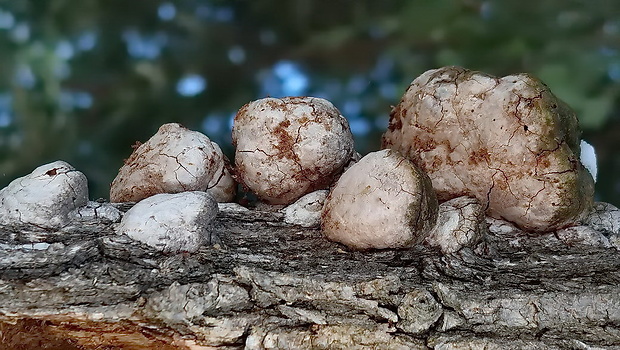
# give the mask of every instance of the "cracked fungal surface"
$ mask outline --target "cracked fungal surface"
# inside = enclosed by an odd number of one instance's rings
[[[354,155],[353,139],[347,121],[331,103],[321,98],[305,97],[288,97],[284,98],[266,98],[248,103],[240,109],[235,117],[232,133],[233,144],[236,148],[235,157],[236,172],[240,181],[263,201],[272,204],[290,204],[305,194],[320,189],[326,189],[342,171]]]
[[[426,243],[432,246],[440,249],[443,254],[450,254],[455,253],[465,247],[473,247],[480,241],[488,230],[485,220],[484,210],[476,198],[463,196],[450,200],[439,205],[439,215],[436,226],[432,230],[426,239]]]
[[[16,179],[0,191],[0,224],[6,225],[29,224],[45,229],[50,228],[54,229],[63,227],[70,222],[69,214],[74,210],[85,205],[88,201],[88,189],[86,176],[64,161],[56,161],[38,167],[30,174]]]
[[[283,221],[290,224],[309,228],[312,227],[316,227],[320,226],[320,219],[323,206],[329,191],[327,190],[319,190],[310,193],[303,196],[295,202],[282,209],[281,211],[284,215]]]
[[[173,194],[158,194],[145,199],[138,203],[126,212],[116,230],[118,234],[123,234],[165,253],[194,252],[209,238],[210,226],[211,221],[215,218],[218,212],[218,205],[214,198],[208,193],[199,191],[192,191]]]
[[[353,249],[375,249],[408,247],[421,242],[426,238],[437,221],[438,205],[429,177],[415,165],[396,151],[384,150],[370,153],[348,169],[340,178],[329,194],[324,204],[321,221],[323,233],[328,239],[344,244]]]
[[[482,204],[490,216],[507,220],[528,231],[544,232],[575,225],[592,206],[594,186],[592,177],[580,162],[580,133],[576,116],[567,105],[554,96],[546,85],[526,73],[499,78],[457,67],[445,67],[426,72],[412,82],[398,106],[392,110],[388,131],[383,135],[382,146],[400,151],[427,172],[441,202],[464,195],[476,197]]]
[[[150,138],[147,142],[136,147],[130,157],[120,169],[111,186],[110,195],[111,202],[137,202],[152,195],[162,193],[176,193],[188,191],[206,191],[213,195],[218,202],[231,202],[235,195],[235,183],[227,168],[227,161],[219,146],[202,133],[189,130],[177,123],[169,123],[161,126],[156,134]]]

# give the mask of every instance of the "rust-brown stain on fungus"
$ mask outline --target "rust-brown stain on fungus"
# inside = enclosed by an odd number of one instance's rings
[[[485,147],[473,150],[469,156],[469,163],[473,165],[477,165],[481,163],[485,163],[488,164],[490,160],[490,155],[486,148],[483,148]]]
[[[401,115],[404,114],[406,114],[406,110],[401,114],[401,112],[397,107],[396,109],[395,109],[391,112],[390,117],[388,128],[389,130],[393,131],[398,130],[402,128],[402,119]]]
[[[347,123],[334,106],[324,99],[307,97],[288,97],[284,98],[267,98],[251,102],[240,113],[253,114],[255,118],[251,120],[243,118],[236,120],[233,126],[233,138],[236,142],[235,162],[239,179],[261,199],[273,204],[286,204],[313,190],[327,187],[350,159],[353,153],[352,137]]]
[[[489,201],[487,215],[511,221],[523,229],[535,232],[545,232],[576,224],[593,203],[593,180],[578,161],[579,128],[576,116],[563,102],[556,98],[542,82],[526,74],[522,74],[499,78],[457,67],[446,67],[425,72],[412,83],[398,105],[391,113],[389,127],[382,140],[382,147],[399,150],[426,171],[432,178],[435,189],[442,198],[451,197],[468,192],[482,202]]]
[[[286,158],[294,160],[298,160],[298,158],[294,151],[295,140],[290,134],[287,129],[291,124],[289,120],[284,120],[277,125],[274,129],[273,133],[277,140],[276,144],[274,146],[278,152],[277,157],[282,158]]]

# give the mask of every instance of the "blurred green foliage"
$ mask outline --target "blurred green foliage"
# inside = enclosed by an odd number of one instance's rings
[[[350,121],[361,154],[378,149],[380,136],[386,126],[391,104],[395,106],[406,86],[423,71],[445,65],[459,65],[497,75],[528,72],[542,78],[554,92],[577,111],[587,140],[596,147],[599,158],[598,199],[620,204],[620,112],[620,2],[597,0],[578,0],[528,2],[512,0],[424,0],[400,1],[346,0],[234,1],[182,0],[176,1],[2,0],[0,8],[0,187],[42,163],[58,159],[66,160],[85,173],[90,181],[91,197],[108,197],[109,184],[136,141],[145,141],[165,122],[178,122],[207,134],[230,155],[230,117],[246,102],[269,95],[314,95],[330,99]]]

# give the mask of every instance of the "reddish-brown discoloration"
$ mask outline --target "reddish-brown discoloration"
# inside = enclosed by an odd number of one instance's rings
[[[159,193],[175,193],[187,191],[210,191],[218,201],[231,201],[235,193],[234,182],[226,169],[227,161],[218,146],[214,144],[204,135],[187,129],[178,124],[164,124],[153,137],[143,144],[137,143],[133,146],[134,150],[119,171],[111,186],[109,199],[113,202],[137,202],[143,199]]]
[[[576,116],[569,108],[555,97],[544,84],[528,75],[520,75],[498,78],[456,67],[447,67],[424,73],[411,84],[401,101],[392,111],[390,125],[382,140],[382,147],[396,149],[406,155],[428,173],[441,201],[466,194],[475,197],[487,208],[488,215],[509,220],[528,231],[547,231],[574,225],[593,203],[593,180],[579,162],[579,133]]]
[[[235,162],[237,175],[243,184],[263,200],[273,204],[288,204],[309,192],[328,187],[340,173],[353,154],[353,141],[347,122],[333,105],[323,99],[306,97],[288,97],[282,99],[268,98],[252,102],[246,105],[238,112],[233,129],[233,140],[236,147]]]
[[[158,349],[162,350],[189,349],[188,347],[180,343],[172,336],[154,330],[150,327],[144,327],[136,323],[128,321],[114,322],[95,322],[76,315],[70,315],[64,316],[60,315],[38,318],[23,318],[15,321],[7,320],[0,320],[0,333],[2,337],[2,349],[40,349],[44,348],[73,350],[118,349],[137,350]],[[160,327],[163,331],[166,327]]]

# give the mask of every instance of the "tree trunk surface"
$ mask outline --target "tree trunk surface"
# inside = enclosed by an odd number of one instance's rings
[[[611,245],[584,239],[579,230],[597,232],[585,226],[562,232],[532,236],[503,221],[487,218],[488,229],[479,243],[448,255],[424,245],[404,250],[353,252],[322,237],[321,231],[284,224],[281,213],[221,211],[213,224],[208,243],[195,254],[163,254],[114,232],[115,224],[94,218],[79,220],[57,232],[46,232],[30,227],[3,227],[0,231],[0,349],[242,349],[620,349],[620,253]]]

